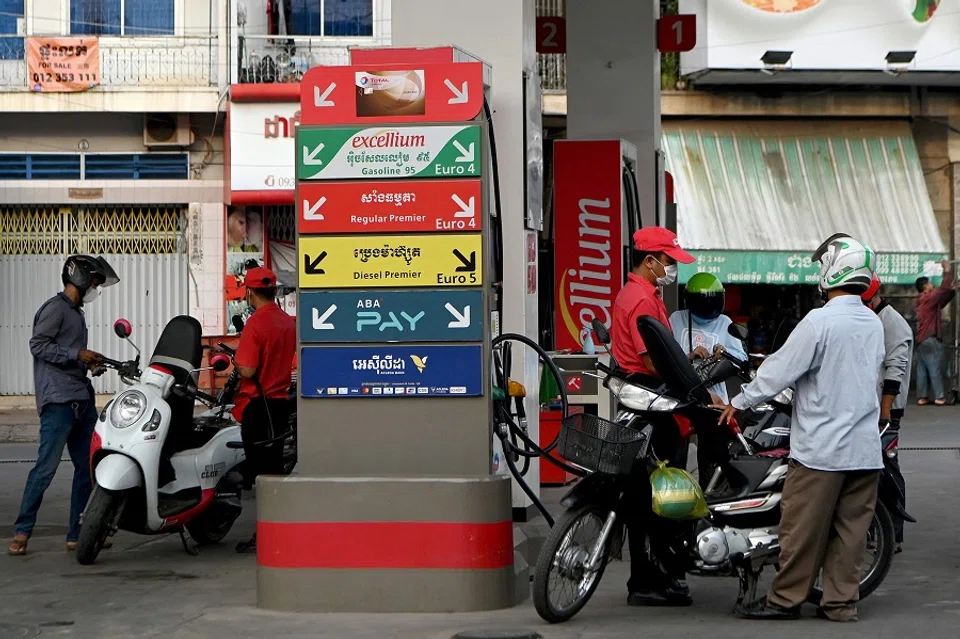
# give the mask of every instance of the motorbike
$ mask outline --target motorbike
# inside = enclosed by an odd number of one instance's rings
[[[178,532],[186,552],[196,555],[200,546],[218,543],[227,535],[242,510],[240,464],[246,459],[243,450],[229,445],[240,437],[240,426],[220,408],[195,417],[195,404],[198,399],[214,405],[217,400],[197,389],[197,373],[204,370],[224,371],[231,365],[228,357],[220,352],[211,357],[209,367],[203,368],[202,325],[194,318],[184,315],[172,318],[162,332],[146,370],[140,371],[140,351],[131,341],[131,324],[122,318],[114,324],[115,335],[131,344],[138,355],[131,361],[104,360],[105,367],[116,370],[127,387],[116,394],[101,412],[93,435],[89,459],[95,486],[81,519],[81,529],[76,552],[78,563],[88,565],[95,561],[107,539],[120,529],[148,536]]]
[[[726,354],[703,380],[666,327],[651,317],[640,317],[636,324],[663,384],[653,389],[631,380],[611,355],[611,367],[598,362],[599,377],[620,403],[614,422],[583,414],[565,417],[558,441],[558,452],[567,462],[589,473],[560,500],[567,511],[557,520],[538,557],[534,575],[533,596],[536,611],[546,622],[559,623],[571,619],[592,597],[609,561],[619,556],[626,534],[618,511],[627,476],[637,462],[651,468],[656,460],[651,442],[658,428],[691,428],[698,433],[725,433],[726,448],[706,494],[709,516],[684,524],[684,540],[672,549],[685,559],[688,575],[738,577],[740,586],[736,603],[756,600],[758,582],[764,567],[777,564],[779,555],[778,531],[781,497],[788,466],[789,445],[773,447],[749,440],[734,419],[724,432],[717,424],[718,412],[708,407],[711,402],[707,387],[736,375],[746,375],[748,364]],[[890,464],[885,462],[875,514],[868,533],[867,553],[860,581],[860,598],[868,597],[881,583],[891,567],[895,544],[891,511],[906,521],[916,521],[903,510],[903,498],[895,484]],[[592,323],[596,341],[608,347],[611,337],[601,322]],[[823,596],[819,578],[808,598],[814,604]],[[784,411],[787,395],[770,404],[775,411]],[[568,589],[573,595],[559,600]],[[592,532],[578,536],[585,529]]]

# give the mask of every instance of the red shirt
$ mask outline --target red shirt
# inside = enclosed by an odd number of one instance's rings
[[[942,334],[942,325],[941,310],[953,299],[954,294],[952,277],[950,273],[944,272],[940,287],[919,295],[916,301],[917,325],[917,334],[916,343],[919,344],[932,337],[940,339]]]
[[[270,399],[287,397],[288,389],[291,383],[291,363],[295,355],[297,342],[295,320],[275,304],[267,304],[258,309],[247,322],[242,333],[234,360],[236,365],[247,368],[254,368],[265,396]],[[238,420],[242,419],[243,411],[252,398],[258,397],[260,393],[253,379],[241,379],[235,403],[233,414]]]
[[[630,273],[627,282],[618,294],[614,303],[611,337],[613,354],[620,366],[629,373],[641,373],[657,377],[656,372],[649,369],[644,363],[641,355],[648,352],[637,328],[637,319],[642,316],[652,316],[669,328],[669,317],[658,288],[640,276]]]

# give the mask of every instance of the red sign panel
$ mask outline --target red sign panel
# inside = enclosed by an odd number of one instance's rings
[[[696,15],[691,14],[673,15],[664,16],[658,20],[657,29],[657,44],[659,52],[688,52],[695,48],[697,40]]]
[[[473,120],[479,113],[483,104],[483,64],[473,62],[438,64],[407,64],[313,67],[305,74],[301,82],[301,125],[355,124],[375,126],[386,123],[448,122]]]
[[[567,390],[572,391],[577,391],[582,390],[582,376],[578,375],[568,377],[566,381],[566,386]]]
[[[371,47],[350,49],[350,59],[352,65],[387,64],[406,64],[411,62],[422,63],[447,63],[455,61],[455,49],[451,47]]]
[[[554,279],[556,290],[555,321],[557,350],[569,349],[579,351],[594,318],[600,319],[607,328],[611,326],[613,302],[624,281],[623,258],[621,183],[621,147],[619,141],[599,141],[561,140],[554,143],[555,209],[554,213],[555,235]]]
[[[457,232],[480,231],[482,226],[481,180],[417,180],[402,182],[385,181],[299,182],[297,194],[297,204],[299,233],[306,234],[409,232]]]
[[[536,17],[536,36],[537,38],[536,49],[537,54],[562,54],[566,53],[566,25],[564,17]]]
[[[665,203],[675,203],[674,179],[671,173],[665,170],[664,174],[665,196]]]

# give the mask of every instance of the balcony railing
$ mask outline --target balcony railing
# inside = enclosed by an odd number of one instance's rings
[[[147,90],[177,87],[209,87],[218,85],[218,41],[216,36],[164,37],[132,37],[105,36],[100,38],[100,86],[106,88],[134,87]],[[0,90],[27,90],[29,86],[22,38],[14,36],[0,36],[0,56],[7,59],[0,59]]]
[[[317,37],[304,36],[249,35],[240,37],[237,57],[238,70],[236,76],[238,83],[270,83],[299,82],[305,72],[312,67],[323,65],[350,65],[349,48],[343,44],[331,44],[329,40]]]

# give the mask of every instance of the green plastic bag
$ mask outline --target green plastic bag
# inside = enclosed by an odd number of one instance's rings
[[[652,500],[654,513],[661,517],[673,520],[682,520],[697,519],[705,517],[710,513],[703,493],[697,481],[685,470],[678,468],[667,468],[667,462],[657,462],[657,468],[651,473],[650,478],[652,489]]]

